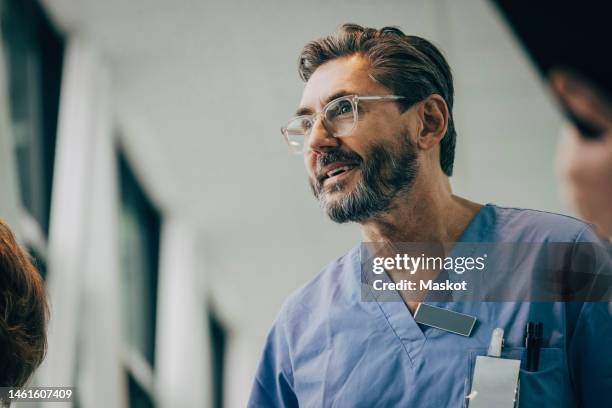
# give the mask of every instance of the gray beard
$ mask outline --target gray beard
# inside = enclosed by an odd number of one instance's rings
[[[340,192],[346,187],[346,182],[338,182],[327,190],[323,188],[322,182],[310,183],[313,192],[321,207],[330,218],[336,223],[360,222],[380,216],[388,211],[393,201],[398,194],[409,191],[417,175],[417,165],[415,149],[407,136],[402,136],[402,146],[397,148],[380,144],[372,146],[366,155],[367,160],[362,161],[359,167],[362,174],[357,186],[350,192],[338,199],[331,199],[331,193]]]

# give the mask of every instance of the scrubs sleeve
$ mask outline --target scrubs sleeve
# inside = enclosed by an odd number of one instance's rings
[[[612,407],[612,304],[606,301],[582,303],[569,344],[568,362],[572,380],[579,406],[588,408],[603,407]],[[575,242],[600,242],[589,227],[578,238]],[[609,263],[605,263],[603,270],[599,264],[597,273],[607,275],[611,273]],[[604,285],[608,284],[606,279]]]
[[[293,389],[293,378],[289,350],[281,317],[280,315],[267,337],[263,352],[255,378],[249,401],[248,407],[298,407],[298,401]]]

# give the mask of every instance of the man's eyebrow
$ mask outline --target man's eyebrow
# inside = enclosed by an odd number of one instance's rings
[[[327,97],[323,102],[324,106],[328,104],[329,102],[341,97],[349,95],[353,95],[356,93],[354,92],[350,92],[343,90],[341,90]],[[309,107],[300,107],[296,112],[296,116],[308,115],[314,113],[312,109]]]

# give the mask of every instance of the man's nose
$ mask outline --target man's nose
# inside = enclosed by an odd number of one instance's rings
[[[322,118],[318,118],[315,122],[309,136],[306,141],[306,151],[322,152],[331,148],[337,148],[340,143],[339,139],[333,136],[331,132],[327,129]]]

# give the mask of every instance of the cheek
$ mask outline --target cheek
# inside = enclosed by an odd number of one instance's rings
[[[365,123],[357,126],[350,135],[341,138],[341,149],[350,152],[355,153],[363,158],[364,153],[367,152],[370,146],[377,143],[385,137],[385,131],[378,126],[371,124],[366,125]]]
[[[400,134],[404,134],[404,126],[400,121],[380,115],[380,116],[371,115],[367,120],[360,122],[355,132],[355,136],[364,144],[369,144],[373,143],[394,141]]]
[[[410,137],[398,126],[378,121],[365,126],[361,127],[352,135],[342,139],[344,144],[345,149],[353,152],[359,155],[363,159],[367,159],[366,155],[371,150],[373,146],[382,145],[393,148],[401,145],[400,137]]]

